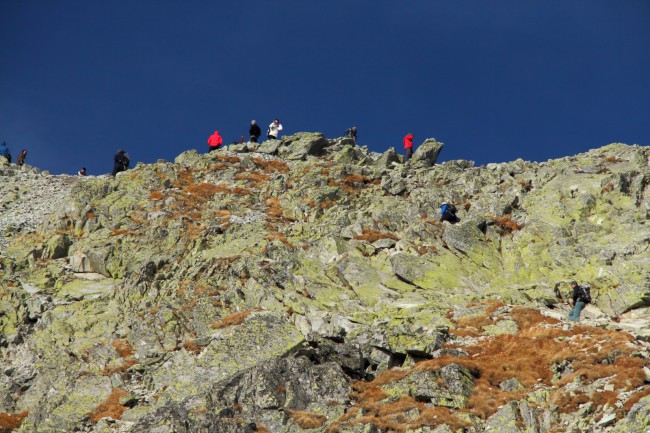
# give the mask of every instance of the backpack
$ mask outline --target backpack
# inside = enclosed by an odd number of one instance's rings
[[[581,294],[580,299],[586,303],[591,303],[592,301],[591,295],[590,292],[590,287],[587,283],[586,285],[579,285],[580,290]]]

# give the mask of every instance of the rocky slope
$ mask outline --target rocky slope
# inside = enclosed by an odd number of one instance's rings
[[[34,169],[1,165],[0,250],[0,368],[0,431],[37,432],[438,432],[645,432],[650,421],[650,228],[650,148],[614,144],[579,155],[541,163],[520,161],[476,167],[469,160],[435,164],[443,143],[425,140],[407,165],[393,149],[377,155],[344,139],[330,140],[318,133],[301,133],[278,140],[234,146],[206,156],[188,150],[171,162],[141,165],[114,178],[51,176]],[[594,299],[578,325],[565,322],[570,280],[590,282]],[[458,203],[460,224],[440,223],[437,209],[444,199]]]

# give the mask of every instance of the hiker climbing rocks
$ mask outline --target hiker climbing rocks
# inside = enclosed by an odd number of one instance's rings
[[[572,281],[571,286],[573,290],[572,297],[573,303],[573,307],[567,318],[571,321],[579,321],[579,317],[582,310],[585,308],[586,304],[591,303],[590,289],[589,285],[579,285],[576,281]]]
[[[1,156],[5,157],[8,163],[11,163],[12,159],[11,160],[11,155],[8,147],[5,141],[4,143],[0,144],[0,156]]]
[[[78,171],[78,175],[82,176],[86,176],[87,175],[86,170],[86,169],[87,168],[83,167]]]
[[[249,130],[250,140],[252,142],[258,143],[258,139],[261,135],[261,129],[258,124],[257,126],[256,120],[252,120],[251,123]]]
[[[222,145],[223,141],[222,137],[220,135],[218,130],[214,130],[216,131],[209,137],[207,143],[208,141],[209,148],[208,153],[214,150],[216,150]]]
[[[413,140],[414,136],[412,133],[409,133],[404,137],[403,141],[405,153],[405,162],[409,160],[411,157],[413,153]]]
[[[460,221],[460,218],[456,214],[457,210],[455,206],[451,203],[443,202],[441,208],[441,215],[440,222],[447,221],[454,224]]]
[[[357,138],[357,130],[356,126],[354,126],[352,127],[347,129],[345,136],[349,138],[352,138],[355,144],[356,144]]]
[[[27,155],[27,152],[24,148],[21,153],[19,155],[17,159],[17,165],[19,166],[23,166]]]
[[[112,176],[114,176],[119,172],[125,171],[128,169],[130,161],[125,151],[120,148],[116,154],[115,153],[114,160],[114,165],[112,173]]]
[[[269,126],[267,133],[267,138],[270,139],[277,139],[279,133],[283,128],[278,119],[275,119]]]

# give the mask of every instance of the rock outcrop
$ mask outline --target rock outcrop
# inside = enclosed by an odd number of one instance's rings
[[[346,139],[329,140],[320,133],[301,133],[261,143],[246,143],[205,155],[188,150],[171,162],[141,165],[112,177],[53,176],[29,167],[0,166],[0,349],[0,431],[173,432],[511,432],[646,431],[649,414],[650,376],[650,148],[613,144],[583,154],[540,163],[518,161],[475,167],[471,161],[437,162],[443,143],[426,139],[406,165],[393,148],[379,155]],[[594,302],[584,310],[580,324],[566,322],[571,281],[589,282]],[[455,201],[461,222],[454,225],[438,221],[441,201]]]

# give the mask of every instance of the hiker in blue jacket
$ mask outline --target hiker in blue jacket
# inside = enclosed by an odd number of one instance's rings
[[[11,155],[8,147],[5,141],[0,146],[0,156],[4,156],[7,160],[8,163],[11,163],[12,159],[11,160]]]
[[[454,224],[460,221],[460,218],[456,216],[457,208],[451,203],[443,202],[441,208],[441,215],[440,222],[447,221]]]

